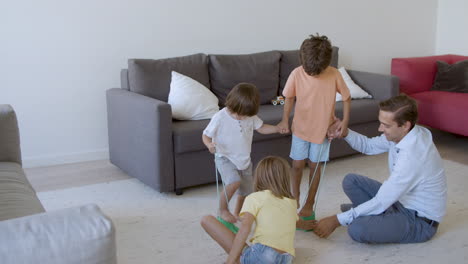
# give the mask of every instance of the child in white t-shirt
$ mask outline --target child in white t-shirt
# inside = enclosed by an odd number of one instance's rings
[[[257,116],[259,105],[259,94],[257,88],[252,84],[244,83],[240,83],[231,90],[226,99],[226,107],[221,110],[213,116],[209,124],[203,132],[202,139],[204,143],[211,153],[215,154],[215,163],[225,185],[226,195],[223,190],[220,196],[219,207],[219,215],[225,222],[235,223],[243,204],[245,197],[252,192],[253,185],[252,166],[250,155],[253,135],[253,130],[263,134],[279,133],[278,127],[266,124]],[[239,189],[237,202],[233,215],[229,210],[227,205],[232,196]]]

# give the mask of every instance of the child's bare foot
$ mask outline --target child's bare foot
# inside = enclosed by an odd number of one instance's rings
[[[227,210],[221,210],[220,213],[220,217],[224,220],[231,223],[236,223],[237,221],[236,217]]]

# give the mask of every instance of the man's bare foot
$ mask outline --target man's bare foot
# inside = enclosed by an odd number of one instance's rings
[[[313,210],[312,206],[306,204],[299,212],[298,215],[303,217],[307,217],[312,215],[313,214]]]
[[[306,230],[314,229],[317,223],[317,221],[315,220],[307,220],[299,219],[296,223],[296,228]]]
[[[220,213],[220,217],[224,220],[231,223],[235,223],[237,222],[237,218],[227,210],[221,210]]]

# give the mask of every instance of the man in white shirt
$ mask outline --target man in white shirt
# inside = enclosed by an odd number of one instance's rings
[[[348,226],[348,232],[353,240],[364,243],[410,243],[425,242],[433,237],[446,211],[447,191],[446,180],[442,160],[433,142],[431,132],[423,127],[416,125],[417,117],[417,106],[415,101],[406,95],[399,95],[380,103],[379,121],[380,121],[379,131],[384,133],[379,137],[369,138],[351,130],[344,131],[343,135],[350,146],[356,150],[368,155],[373,155],[388,152],[390,177],[382,183],[361,175],[353,174],[346,175],[343,181],[343,190],[353,203],[347,208],[342,207],[343,213],[324,218],[317,222],[314,231],[319,237],[328,237],[339,225]],[[329,134],[331,138],[338,132],[332,129]],[[337,120],[335,124],[341,122]]]

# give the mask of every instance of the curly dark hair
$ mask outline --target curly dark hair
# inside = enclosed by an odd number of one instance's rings
[[[306,73],[312,76],[318,75],[323,71],[330,65],[332,56],[332,47],[331,43],[326,36],[320,36],[317,32],[317,35],[310,35],[310,38],[305,39],[302,44],[300,48],[300,57],[301,63]]]

